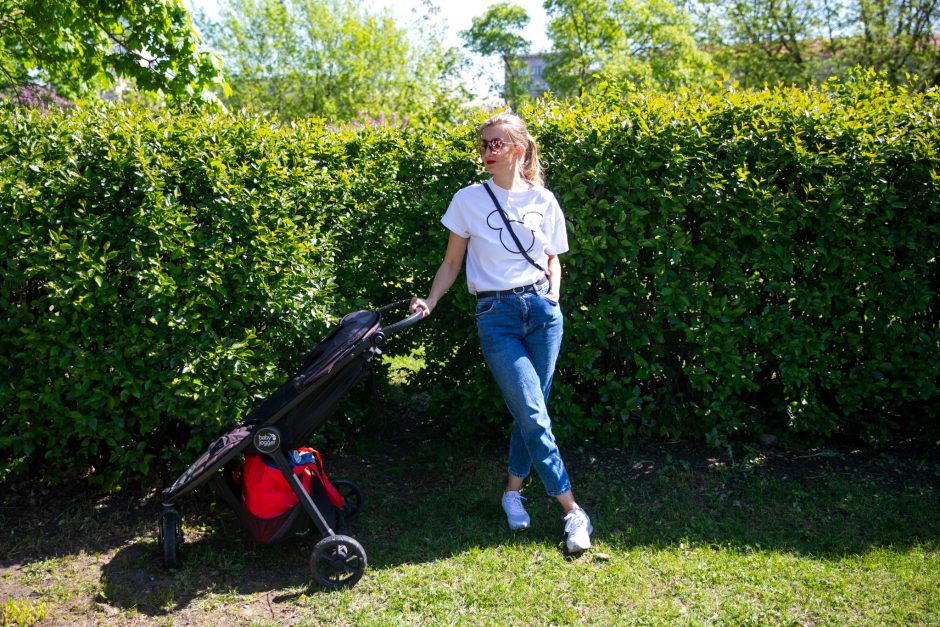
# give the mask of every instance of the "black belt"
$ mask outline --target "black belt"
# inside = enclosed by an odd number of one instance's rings
[[[508,296],[513,295],[520,295],[527,292],[535,293],[547,284],[547,279],[543,278],[535,283],[506,290],[496,291],[487,291],[477,292],[475,296],[479,299],[482,298]]]

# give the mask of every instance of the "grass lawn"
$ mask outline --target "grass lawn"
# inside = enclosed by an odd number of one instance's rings
[[[3,624],[210,625],[565,625],[569,624],[732,625],[940,625],[940,457],[936,448],[898,447],[877,450],[833,449],[737,449],[733,455],[680,443],[644,445],[625,450],[564,449],[578,499],[594,520],[594,549],[575,559],[563,554],[561,512],[535,481],[525,490],[533,527],[523,532],[508,532],[499,505],[503,468],[503,443],[477,442],[466,448],[440,440],[428,426],[412,425],[407,431],[392,425],[372,439],[324,455],[328,473],[356,480],[365,489],[365,508],[347,531],[365,547],[370,565],[363,580],[351,590],[327,593],[310,584],[307,564],[314,540],[263,548],[251,542],[227,507],[212,505],[209,490],[184,502],[184,566],[176,572],[164,569],[156,539],[157,504],[131,497],[41,491],[27,484],[1,486],[0,597]]]

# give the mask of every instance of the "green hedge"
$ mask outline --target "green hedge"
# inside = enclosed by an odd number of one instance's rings
[[[708,94],[607,93],[581,102],[543,102],[522,111],[539,142],[552,188],[566,213],[572,250],[563,256],[566,338],[553,398],[557,433],[565,440],[592,438],[618,443],[639,436],[704,438],[715,445],[741,434],[796,433],[825,438],[844,433],[876,440],[914,436],[937,437],[937,373],[940,369],[937,264],[940,94],[907,94],[865,77],[816,89]],[[485,176],[473,153],[474,128],[483,112],[454,127],[330,129],[315,121],[280,126],[246,114],[211,116],[104,107],[43,114],[10,109],[0,110],[0,243],[6,264],[0,286],[2,336],[0,398],[7,412],[0,435],[7,466],[56,458],[59,467],[112,486],[160,461],[184,466],[214,433],[235,421],[290,370],[297,353],[345,311],[425,294],[447,243],[440,217],[456,189]],[[423,345],[427,366],[410,385],[429,392],[430,410],[461,436],[507,429],[507,417],[476,345],[472,305],[461,278],[432,316],[388,346],[396,354]],[[344,429],[368,426],[372,395],[355,394],[346,408]],[[388,380],[380,365],[376,384]]]
[[[907,96],[871,79],[812,91],[784,90],[703,97],[691,94],[639,96],[620,109],[600,102],[576,115],[592,123],[574,138],[548,114],[540,132],[554,161],[551,181],[567,210],[573,244],[568,263],[570,333],[566,360],[562,360],[560,397],[571,404],[572,426],[619,440],[638,432],[672,436],[704,435],[716,444],[738,432],[795,431],[822,437],[844,432],[880,440],[900,433],[937,435],[937,374],[940,370],[937,265],[940,131],[937,126],[938,92]]]
[[[159,458],[177,463],[203,448],[207,438],[237,419],[252,403],[252,396],[270,391],[303,344],[303,336],[323,333],[330,312],[332,248],[317,224],[317,180],[323,176],[316,159],[297,138],[322,131],[300,127],[286,132],[249,116],[235,119],[160,114],[105,105],[100,109],[52,114],[6,109],[0,119],[0,242],[4,262],[0,291],[2,335],[0,397],[6,413],[0,439],[8,463],[51,461],[59,471],[90,476],[94,482],[114,487],[131,473],[147,474]]]
[[[822,439],[842,434],[878,441],[914,435],[937,439],[937,374],[940,370],[936,251],[938,239],[938,93],[908,94],[865,75],[847,84],[830,83],[818,89],[704,94],[612,94],[573,103],[545,103],[523,110],[548,165],[548,186],[556,192],[567,215],[572,249],[564,258],[563,304],[569,320],[553,398],[557,432],[564,438],[599,438],[616,444],[638,436],[699,437],[716,446],[738,435],[797,433]],[[381,182],[358,207],[360,265],[376,269],[356,281],[363,294],[395,294],[399,286],[424,295],[447,242],[438,220],[456,188],[483,176],[472,157],[473,127],[483,116],[434,136],[421,129],[367,135],[351,166],[357,173],[374,172]],[[506,428],[505,412],[476,346],[471,300],[461,280],[420,331],[430,367],[423,373],[435,406],[459,433]]]

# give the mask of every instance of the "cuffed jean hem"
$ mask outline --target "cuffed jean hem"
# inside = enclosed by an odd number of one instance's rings
[[[571,487],[570,482],[561,483],[561,487],[556,488],[557,492],[555,491],[546,489],[547,496],[554,498],[571,491]],[[511,470],[507,471],[509,475],[517,479],[524,481],[529,477],[529,474],[522,475]]]
[[[556,498],[566,493],[571,491],[571,487],[569,483],[567,488],[561,491],[556,493],[547,490],[547,494],[549,497]]]

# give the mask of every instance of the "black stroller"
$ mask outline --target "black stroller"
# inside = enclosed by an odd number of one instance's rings
[[[361,489],[351,481],[339,479],[329,482],[320,467],[307,492],[288,459],[292,451],[304,445],[332,412],[336,404],[361,376],[370,360],[381,353],[381,347],[390,335],[417,322],[422,316],[421,311],[385,328],[380,327],[382,315],[394,309],[407,308],[410,301],[402,301],[376,310],[365,310],[347,314],[331,334],[301,357],[301,370],[252,411],[244,421],[211,443],[208,448],[161,496],[163,505],[159,525],[159,536],[166,565],[171,568],[179,567],[178,551],[183,542],[180,512],[175,504],[181,497],[211,480],[218,495],[232,506],[257,541],[267,544],[301,536],[309,532],[313,523],[321,537],[310,558],[311,574],[320,585],[332,588],[351,587],[361,578],[366,567],[366,553],[353,537],[341,535],[346,521],[361,510],[363,499]],[[239,478],[242,456],[257,453],[277,467],[299,502],[282,514],[268,519],[257,518],[244,506]]]

